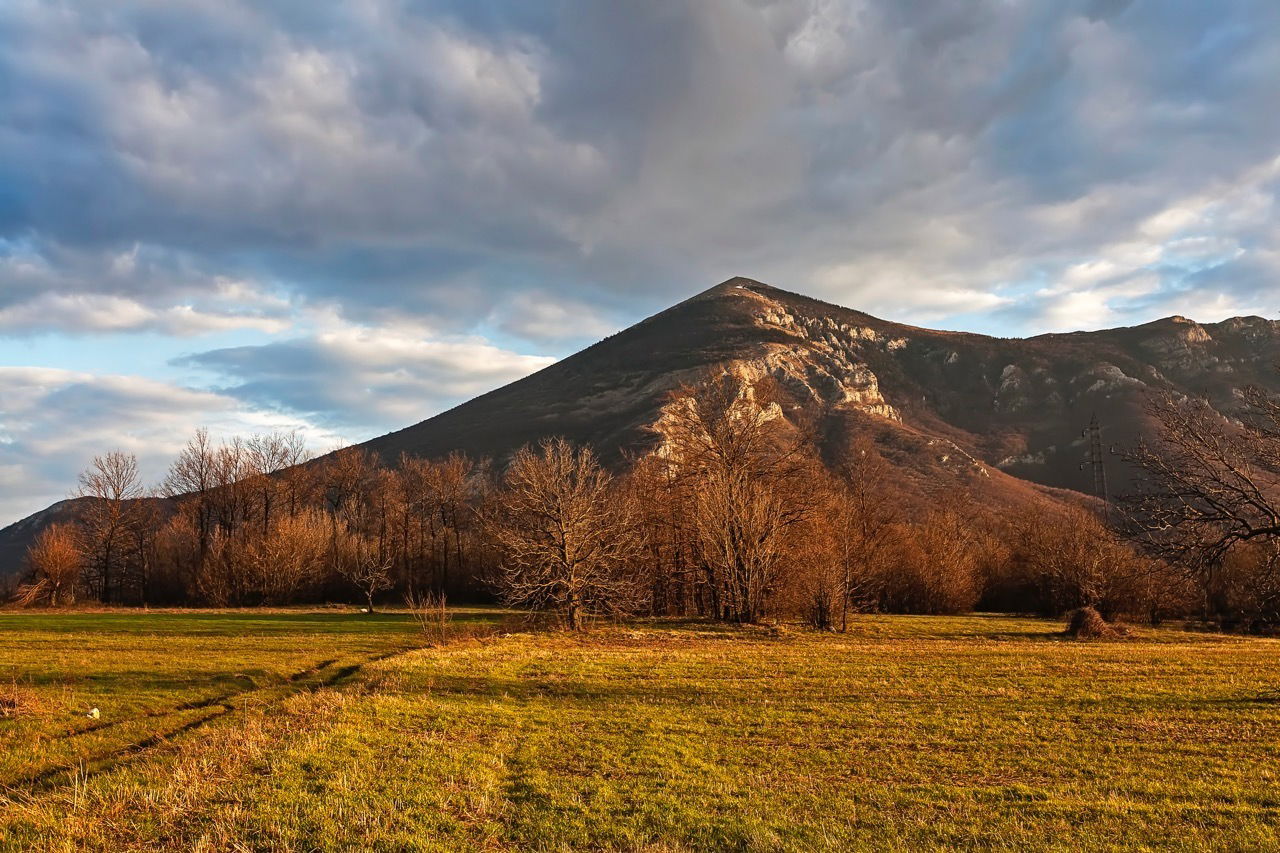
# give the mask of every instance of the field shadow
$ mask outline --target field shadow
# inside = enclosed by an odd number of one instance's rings
[[[519,678],[498,678],[487,676],[434,676],[427,692],[434,696],[452,696],[474,698],[506,698],[522,701],[538,700],[573,701],[591,703],[623,700],[686,704],[722,703],[729,697],[751,702],[761,696],[746,680],[741,683],[718,683],[712,688],[697,688],[659,684],[612,684],[576,679],[549,679],[537,677]]]
[[[1209,707],[1241,708],[1280,705],[1280,687],[1264,690],[1252,695],[1228,696],[1204,699],[1198,704]]]

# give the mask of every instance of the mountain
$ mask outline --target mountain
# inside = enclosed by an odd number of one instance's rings
[[[27,548],[41,530],[50,524],[71,522],[78,518],[84,499],[73,499],[58,502],[1,530],[0,531],[0,582],[20,572]],[[0,593],[4,588],[0,586]]]
[[[1280,322],[1250,316],[1204,325],[1177,316],[1135,327],[1014,339],[924,329],[892,322],[742,278],[731,279],[527,377],[425,421],[365,443],[391,464],[403,453],[434,457],[460,450],[477,457],[502,458],[521,445],[554,434],[593,445],[610,464],[654,445],[652,430],[668,391],[701,377],[710,368],[727,368],[745,377],[774,377],[787,410],[817,422],[829,453],[838,452],[852,432],[871,436],[911,490],[923,495],[959,485],[998,505],[1014,505],[1038,495],[1063,497],[1057,490],[1093,491],[1083,428],[1096,416],[1106,444],[1128,444],[1147,428],[1142,399],[1152,389],[1205,397],[1229,415],[1241,387],[1255,383],[1280,394]],[[32,535],[64,503],[0,531],[0,574],[13,567]],[[1112,459],[1108,473],[1115,491],[1127,487],[1127,472]]]
[[[435,457],[459,448],[475,456],[500,455],[541,436],[557,434],[596,446],[607,460],[646,449],[655,439],[646,427],[656,419],[666,393],[683,382],[695,381],[708,367],[730,366],[742,375],[775,377],[793,404],[866,428],[910,446],[921,443],[936,459],[1007,474],[1044,486],[1090,492],[1093,486],[1083,430],[1096,415],[1107,444],[1131,443],[1145,427],[1144,392],[1155,389],[1206,397],[1221,411],[1230,412],[1239,388],[1253,383],[1280,393],[1280,322],[1251,316],[1202,325],[1178,316],[1131,328],[1009,339],[925,329],[892,322],[742,278],[729,280],[532,375],[423,422],[366,443],[390,462],[402,451]],[[1111,463],[1111,482],[1124,489],[1127,471]]]

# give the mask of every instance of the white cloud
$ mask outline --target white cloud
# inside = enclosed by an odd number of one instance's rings
[[[203,270],[191,256],[135,243],[125,251],[73,249],[61,245],[0,241],[0,336],[18,336],[53,332],[66,334],[152,332],[181,337],[235,329],[249,329],[278,334],[291,327],[291,301],[252,281]]]
[[[975,289],[960,277],[942,272],[926,279],[916,270],[891,258],[877,258],[863,263],[833,265],[816,270],[813,278],[814,290],[819,294],[838,299],[842,297],[849,303],[861,309],[897,320],[917,323],[936,322],[951,315],[982,313],[1010,304],[1010,299],[995,292]]]
[[[131,376],[109,375],[46,368],[0,367],[0,498],[0,527],[69,495],[79,474],[95,455],[117,449],[138,455],[142,473],[151,483],[158,482],[173,457],[198,426],[207,426],[215,438],[279,430],[298,430],[316,450],[328,450],[337,444],[341,436],[291,416],[251,410],[232,397]]]
[[[618,331],[619,327],[603,317],[590,305],[543,291],[517,294],[494,308],[489,319],[505,332],[524,339],[545,342],[596,340]]]
[[[235,347],[196,354],[179,360],[178,364],[210,371],[229,384],[222,391],[257,407],[295,413],[317,422],[337,425],[364,437],[409,425],[551,364],[554,358],[510,352],[478,337],[439,338],[421,326],[406,323],[377,327],[349,324],[331,317],[315,335],[256,346]]]
[[[174,305],[163,308],[150,307],[132,299],[104,294],[78,293],[44,293],[26,301],[0,308],[0,334],[29,334],[52,331],[97,332],[128,332],[153,331],[181,337],[234,329],[253,329],[270,333],[282,332],[289,328],[291,322],[280,318],[242,313],[203,311],[191,305]]]

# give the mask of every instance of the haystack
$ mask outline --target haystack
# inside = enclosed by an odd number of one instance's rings
[[[1068,626],[1064,634],[1075,639],[1106,639],[1122,637],[1128,633],[1123,627],[1106,622],[1097,610],[1092,607],[1083,607],[1070,612]]]

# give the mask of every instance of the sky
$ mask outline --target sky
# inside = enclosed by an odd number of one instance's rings
[[[219,436],[296,429],[319,451],[406,426],[517,378],[731,276],[742,275],[903,322],[1013,336],[1134,324],[1177,313],[1208,322],[1236,315],[1280,316],[1280,219],[1280,4],[1270,0],[584,0],[354,0],[350,2],[200,0],[0,2],[0,527],[68,495],[93,455],[116,449],[136,453],[152,482],[197,426]]]

